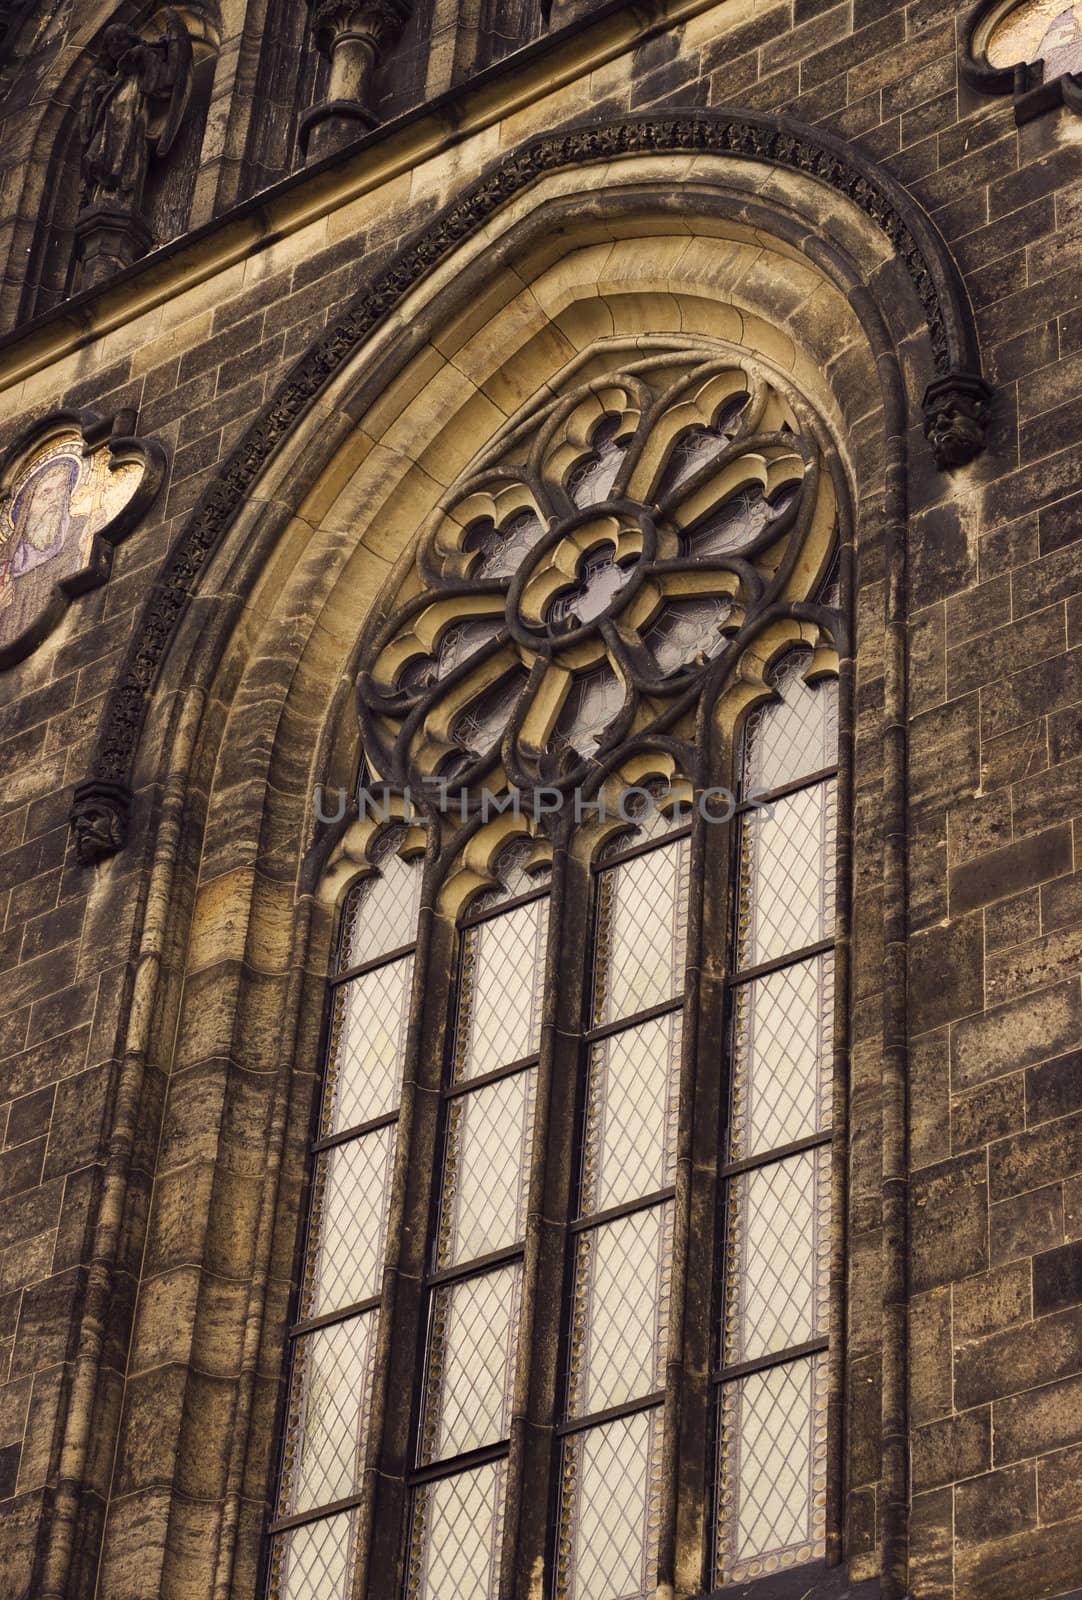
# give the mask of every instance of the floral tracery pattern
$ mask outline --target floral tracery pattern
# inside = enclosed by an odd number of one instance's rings
[[[370,637],[360,687],[367,748],[385,780],[402,784],[427,779],[498,788],[580,784],[630,739],[670,732],[693,737],[689,720],[707,682],[722,680],[755,634],[774,616],[806,613],[829,558],[835,506],[812,427],[778,389],[748,364],[683,350],[645,358],[580,385],[497,439],[439,508],[420,545],[415,567]]]

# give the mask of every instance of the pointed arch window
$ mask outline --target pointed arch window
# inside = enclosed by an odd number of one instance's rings
[[[823,1558],[828,1535],[828,1477],[839,1451],[826,1426],[836,1296],[831,1149],[839,997],[834,968],[840,611],[830,574],[836,561],[836,505],[816,418],[752,366],[675,347],[578,382],[487,450],[420,541],[415,572],[367,637],[361,691],[367,751],[394,790],[422,796],[426,826],[367,828],[362,879],[345,904],[339,973],[332,982],[326,1074],[270,1560],[272,1600],[526,1600],[645,1600],[664,1582],[694,1593]]]

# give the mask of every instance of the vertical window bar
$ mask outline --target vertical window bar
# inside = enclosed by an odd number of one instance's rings
[[[825,1351],[829,1309],[833,976],[834,893],[836,819],[833,768],[837,755],[837,685],[806,683],[807,652],[787,656],[772,679],[778,699],[752,713],[745,730],[741,779],[744,798],[782,791],[766,810],[746,809],[739,819],[734,973],[730,981],[730,1101],[725,1160],[740,1167],[724,1183],[724,1295],[721,1341],[716,1577],[721,1585],[740,1582],[820,1557],[825,1552],[827,1359]]]

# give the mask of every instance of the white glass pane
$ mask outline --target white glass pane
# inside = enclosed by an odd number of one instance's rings
[[[407,1591],[408,1600],[496,1600],[499,1585],[500,1551],[503,1529],[506,1465],[502,1460],[425,1485],[414,1492],[410,1558]]]
[[[734,992],[734,1049],[729,1159],[737,1160],[768,1151],[830,1126],[834,1007],[833,954],[828,952],[807,962],[798,963],[738,986]]]
[[[773,802],[769,813],[755,809],[747,813],[741,825],[741,877],[744,888],[738,928],[738,958],[740,968],[758,965],[827,938],[834,929],[834,847],[836,827],[836,793],[833,779]]]
[[[623,1204],[671,1184],[675,1178],[676,1142],[682,1014],[675,1011],[599,1041],[591,1051],[584,1145],[580,1215]]]
[[[720,1471],[717,1580],[722,1584],[741,1582],[818,1558],[825,1554],[826,1434],[826,1357],[817,1356],[766,1370],[724,1386],[721,1407]]]
[[[600,875],[597,943],[596,1024],[635,1014],[681,994],[685,982],[687,921],[687,877],[688,839],[684,838],[606,870]]]
[[[833,765],[837,759],[838,725],[838,680],[828,679],[809,685],[803,679],[810,658],[806,652],[796,652],[786,658],[779,670],[772,676],[772,685],[783,698],[759,708],[749,716],[745,735],[743,780],[745,793],[770,790]]]
[[[826,1145],[736,1176],[728,1185],[728,1301],[725,1320],[725,1365],[733,1365],[797,1345],[825,1333],[829,1277],[830,1149]]]
[[[420,1465],[446,1458],[507,1438],[509,1431],[519,1313],[521,1265],[513,1264],[433,1290],[424,1412],[419,1450]]]
[[[349,1584],[354,1558],[355,1512],[349,1511],[295,1528],[275,1538],[272,1552],[270,1594],[271,1600],[348,1600]]]
[[[668,1202],[580,1233],[575,1243],[575,1278],[568,1393],[568,1416],[586,1416],[653,1392],[663,1385],[670,1295],[673,1207]]]
[[[660,1503],[661,1411],[654,1408],[568,1437],[563,1453],[556,1591],[559,1600],[646,1600],[655,1593]]]
[[[335,990],[323,1132],[327,1134],[354,1127],[394,1110],[398,1104],[413,971],[414,956],[409,955],[347,982]]]
[[[461,995],[456,1035],[454,1074],[456,1081],[484,1074],[536,1053],[539,1049],[548,901],[547,896],[477,925],[464,934]]]
[[[530,1068],[449,1101],[443,1195],[436,1255],[436,1268],[458,1264],[520,1241],[524,1236],[536,1068]]]
[[[404,861],[392,852],[383,856],[378,871],[365,879],[352,890],[344,912],[340,942],[339,971],[373,959],[412,942],[416,935],[416,921],[422,873],[422,860]],[[395,830],[395,838],[401,838],[401,830]]]
[[[320,1315],[380,1294],[391,1177],[395,1150],[396,1126],[391,1124],[324,1152],[319,1158],[313,1196],[313,1229],[317,1231],[318,1249],[313,1269],[310,1296],[306,1296],[304,1316]]]
[[[378,1313],[374,1311],[316,1330],[296,1342],[279,1515],[287,1516],[339,1501],[357,1492],[363,1460],[365,1426],[367,1422]]]

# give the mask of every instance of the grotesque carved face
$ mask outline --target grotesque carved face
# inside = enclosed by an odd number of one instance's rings
[[[72,818],[77,853],[81,864],[91,865],[120,849],[124,841],[121,820],[115,811],[99,801],[88,800],[76,803],[73,809]]]
[[[983,449],[984,433],[983,420],[977,413],[973,403],[958,396],[944,395],[936,404],[926,423],[926,432],[938,464],[947,467],[963,465],[973,459]]]

